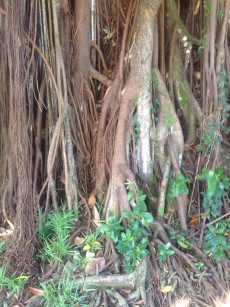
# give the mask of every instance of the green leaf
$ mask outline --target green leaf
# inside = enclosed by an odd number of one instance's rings
[[[144,226],[148,226],[149,224],[153,222],[153,218],[151,214],[147,212],[145,212],[142,214],[142,218],[141,221]]]
[[[128,216],[132,213],[131,212],[127,210],[123,210],[122,212],[122,216],[128,218],[126,217],[130,217]]]

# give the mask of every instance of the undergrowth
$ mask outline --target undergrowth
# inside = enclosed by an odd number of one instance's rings
[[[23,275],[17,276],[16,273],[12,274],[11,277],[7,277],[7,267],[6,265],[2,265],[0,268],[0,294],[4,296],[2,297],[5,301],[8,299],[12,298],[15,294],[19,294],[19,292],[23,289],[25,285],[28,281],[29,277]],[[0,301],[1,304],[1,300]]]
[[[148,238],[149,234],[146,228],[153,220],[153,216],[147,211],[147,207],[145,203],[146,195],[140,190],[137,187],[135,192],[136,198],[136,202],[134,206],[132,211],[128,211],[124,210],[122,213],[122,217],[118,218],[117,216],[113,215],[109,217],[108,222],[100,227],[100,231],[106,235],[106,238],[111,238],[115,244],[116,248],[118,252],[124,259],[124,269],[127,273],[132,272],[141,260],[149,254],[147,249],[148,243]],[[129,189],[129,185],[127,184],[128,194],[128,198],[130,202],[133,194]],[[127,222],[127,228],[122,223],[123,217]]]
[[[51,211],[46,217],[44,221],[41,216],[40,221],[38,235],[38,240],[41,245],[37,257],[43,260],[48,260],[49,262],[53,262],[57,260],[61,262],[64,258],[68,257],[73,256],[74,252],[72,248],[71,244],[68,240],[74,229],[75,213],[74,211],[67,211],[64,205],[57,211]]]

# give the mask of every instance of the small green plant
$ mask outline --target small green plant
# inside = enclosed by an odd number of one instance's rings
[[[30,277],[21,275],[17,277],[16,278],[16,274],[13,274],[9,279],[6,275],[7,267],[4,265],[0,267],[0,292],[6,290],[7,296],[7,298],[11,298],[14,294],[18,294],[23,288],[27,282],[29,278]]]
[[[205,262],[198,262],[194,263],[196,267],[200,270],[203,269],[205,264],[203,263]]]
[[[43,302],[45,306],[50,307],[56,306],[61,307],[65,307],[67,306],[74,307],[81,301],[83,297],[81,293],[80,287],[77,284],[74,278],[72,278],[70,273],[65,273],[59,280],[57,284],[56,285],[53,281],[49,281],[45,283],[42,283],[41,286],[44,292],[43,293]],[[83,305],[81,304],[81,306],[85,306]]]
[[[196,177],[200,180],[205,180],[207,186],[206,191],[201,193],[203,196],[203,206],[208,217],[208,218],[217,217],[219,214],[219,210],[223,203],[222,200],[223,197],[227,196],[227,192],[229,191],[230,186],[229,179],[228,177],[224,175],[224,172],[222,168],[216,168],[214,171],[210,169],[206,168]]]
[[[132,212],[123,210],[121,219],[115,216],[114,215],[108,218],[108,224],[105,224],[100,227],[100,231],[105,234],[107,238],[111,238],[114,242],[117,250],[121,255],[124,255],[124,268],[127,273],[132,272],[137,265],[139,261],[148,255],[147,247],[148,245],[148,239],[147,237],[149,234],[145,228],[154,220],[151,214],[147,212],[147,207],[145,203],[146,194],[144,196],[143,192],[136,187],[135,193],[136,197],[136,203]],[[122,224],[122,218],[125,218],[127,221],[127,229]],[[128,198],[130,202],[133,192],[134,191],[128,191]],[[130,189],[129,182],[126,188]]]
[[[205,25],[203,29],[201,30],[202,38],[200,39],[201,43],[201,44],[198,49],[198,53],[201,53],[206,47],[206,38],[207,30],[207,26],[206,26],[209,21],[210,16],[210,12],[211,8],[209,0],[204,0],[203,5],[204,14],[205,20]]]
[[[88,234],[84,236],[85,241],[83,242],[84,248],[83,246],[83,251],[88,251],[90,250],[91,252],[96,251],[102,248],[100,242],[97,241],[99,236],[99,234],[96,230],[96,232],[89,231],[89,233]]]
[[[173,255],[175,253],[171,248],[171,243],[169,242],[165,244],[159,244],[157,248],[157,257],[161,262],[165,262],[167,259],[167,257]]]
[[[202,128],[200,130],[201,137],[200,138],[200,143],[201,144],[197,145],[197,150],[207,157],[208,156],[209,156],[222,140],[222,135],[220,131],[220,126],[219,121],[220,123],[220,118],[218,114],[216,114],[213,120],[207,123],[207,127],[206,129]]]
[[[230,225],[229,221],[221,221],[218,223],[213,224],[215,225],[211,225],[207,228],[209,229],[209,233],[206,234],[204,238],[204,248],[207,254],[208,254],[213,258],[217,260],[219,260],[224,257],[226,256],[224,251],[230,250],[230,247],[228,243],[228,234],[230,229]]]
[[[40,220],[38,235],[38,239],[42,244],[42,248],[39,250],[38,257],[53,262],[57,260],[61,262],[64,257],[72,256],[74,252],[71,248],[71,244],[68,240],[74,228],[75,215],[74,211],[67,211],[64,205],[57,211],[51,211],[47,216],[44,221]]]
[[[229,100],[228,74],[226,69],[222,69],[219,74],[219,78],[217,87],[219,108],[213,116],[213,118],[208,118],[207,120],[208,122],[205,129],[203,128],[199,130],[201,135],[200,140],[200,144],[196,147],[201,153],[207,157],[211,155],[216,147],[218,146],[223,139],[223,135],[230,134],[230,129],[229,125],[226,125],[228,119],[230,115],[229,112],[230,111]]]
[[[171,232],[170,231],[170,235],[171,239],[176,241],[178,245],[184,249],[191,249],[192,247],[192,243],[188,240],[186,239],[185,235],[181,232],[175,230]]]
[[[175,178],[170,180],[169,185],[169,187],[167,195],[167,202],[170,202],[181,194],[183,193],[187,195],[188,195],[189,191],[187,184],[191,183],[191,181],[190,179],[185,177],[182,173],[178,173]]]

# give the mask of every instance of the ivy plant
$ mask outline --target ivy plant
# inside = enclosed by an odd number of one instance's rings
[[[169,202],[180,195],[184,193],[184,194],[188,195],[189,191],[188,186],[187,184],[191,183],[191,179],[190,179],[186,177],[181,173],[178,173],[175,178],[170,180],[168,193],[167,194],[167,202]]]
[[[196,177],[200,180],[204,180],[206,183],[206,191],[202,192],[203,198],[203,206],[208,217],[208,218],[217,217],[219,214],[220,208],[223,204],[223,200],[222,202],[223,197],[227,196],[230,186],[229,179],[228,177],[224,175],[224,172],[222,168],[216,168],[214,171],[208,168],[204,168],[201,174],[200,174]]]
[[[119,218],[113,215],[109,217],[107,224],[103,224],[100,228],[100,231],[105,234],[107,238],[111,238],[114,242],[117,250],[119,254],[123,255],[124,259],[124,268],[127,273],[132,272],[138,264],[139,261],[148,255],[148,251],[147,249],[148,243],[148,239],[147,237],[149,234],[146,228],[154,220],[151,214],[147,212],[147,207],[145,203],[146,195],[140,190],[136,188],[135,194],[136,196],[136,202],[134,207],[132,211],[128,211],[124,210],[122,213],[122,217]],[[125,228],[122,223],[124,217],[127,221],[127,227]],[[128,199],[131,200],[131,193],[128,193]]]
[[[157,257],[161,262],[165,262],[167,259],[167,257],[173,255],[175,253],[171,248],[171,243],[169,242],[165,244],[159,244],[157,248]]]
[[[230,225],[229,221],[221,221],[217,223],[208,227],[209,231],[205,236],[204,239],[204,248],[207,254],[208,254],[213,258],[217,260],[219,260],[224,257],[226,256],[225,253],[226,251],[230,250],[230,247],[228,243],[228,234],[230,230]]]

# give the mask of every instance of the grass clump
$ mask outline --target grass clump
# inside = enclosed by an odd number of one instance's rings
[[[60,278],[57,284],[56,285],[53,281],[49,281],[45,283],[42,283],[41,286],[44,292],[43,293],[43,302],[45,306],[50,307],[56,306],[61,307],[65,307],[67,306],[72,307],[76,307],[78,303],[82,300],[83,296],[82,296],[80,288],[76,283],[76,282],[72,277],[70,273],[67,273]],[[83,305],[81,304],[81,306],[85,306]]]
[[[62,261],[66,257],[73,256],[74,252],[72,248],[71,242],[68,240],[70,236],[74,229],[75,213],[74,211],[67,211],[64,205],[57,211],[51,211],[46,217],[43,222],[42,217],[40,220],[38,235],[38,241],[41,242],[41,248],[38,253],[38,258],[44,259],[50,261],[48,262],[53,262],[57,260]]]
[[[29,278],[28,276],[24,276],[24,275],[17,276],[16,273],[12,274],[12,276],[8,278],[6,273],[7,271],[7,267],[6,265],[2,265],[0,268],[0,293],[6,293],[5,298],[8,299],[12,298],[15,294],[19,294],[19,292],[23,289]]]

